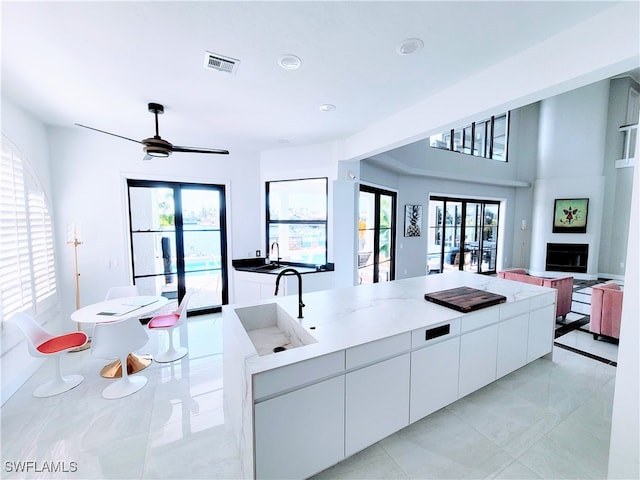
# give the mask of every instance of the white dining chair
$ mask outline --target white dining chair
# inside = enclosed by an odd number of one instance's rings
[[[188,291],[183,298],[178,307],[174,312],[166,314],[160,314],[152,318],[148,324],[148,328],[167,331],[169,343],[168,349],[153,356],[158,363],[168,363],[182,358],[188,353],[188,349],[181,346],[175,347],[173,338],[174,330],[180,327],[187,315],[187,306],[193,291]]]
[[[9,321],[18,327],[27,339],[27,343],[30,354],[35,357],[54,357],[56,361],[55,378],[35,389],[33,395],[40,398],[53,396],[73,389],[83,381],[83,377],[79,375],[62,376],[61,371],[61,354],[85,345],[88,340],[87,334],[80,331],[58,335],[53,335],[42,327],[30,316],[24,313],[17,313]]]
[[[116,358],[120,360],[122,373],[121,377],[103,390],[102,396],[107,399],[118,399],[132,394],[143,388],[147,382],[147,378],[141,375],[131,376],[127,370],[127,358],[130,353],[144,346],[148,341],[149,335],[136,316],[121,321],[96,324],[93,332],[91,352],[96,357],[112,359]]]
[[[118,286],[109,288],[105,297],[105,301],[117,298],[136,296],[139,295],[137,286],[133,285],[128,286]]]

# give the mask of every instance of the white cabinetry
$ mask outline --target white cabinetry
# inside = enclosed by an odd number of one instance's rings
[[[255,404],[255,478],[306,478],[344,459],[344,376],[341,375],[259,403]]]
[[[460,340],[458,336],[415,351],[411,355],[411,388],[410,411],[410,422],[412,423],[455,401],[458,396],[458,379]]]
[[[527,339],[529,324],[529,314],[526,313],[504,321],[499,324],[498,335],[497,368],[497,379],[523,366],[527,363]]]
[[[498,340],[498,325],[494,324],[462,335],[460,341],[459,399],[475,391],[492,382],[496,379],[497,344]]]
[[[346,377],[346,405],[345,448],[346,457],[351,455],[401,429],[409,423],[409,383],[410,357],[407,353],[400,356],[348,373]]]
[[[551,304],[537,310],[532,311],[529,315],[528,341],[527,356],[527,363],[547,354],[552,351],[554,337],[555,311],[555,304]]]
[[[354,347],[346,350],[346,366],[348,371],[346,375],[345,452],[347,456],[351,455],[382,439],[407,425],[409,421],[409,388],[411,333],[402,334]]]

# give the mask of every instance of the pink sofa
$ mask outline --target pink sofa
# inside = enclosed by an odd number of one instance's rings
[[[623,293],[619,286],[615,283],[604,283],[592,287],[591,304],[591,314],[589,328],[596,340],[599,334],[619,339],[620,333],[620,326],[622,309]]]
[[[571,311],[573,288],[573,277],[569,276],[558,278],[546,278],[528,275],[524,269],[511,269],[503,271],[497,273],[498,277],[502,278],[556,289],[558,291],[557,295],[556,312],[556,318],[561,316],[564,320],[567,314]]]

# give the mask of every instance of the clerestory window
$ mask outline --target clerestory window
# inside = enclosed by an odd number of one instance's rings
[[[507,162],[508,140],[509,112],[475,122],[469,125],[430,136],[430,147],[449,150],[460,153]]]

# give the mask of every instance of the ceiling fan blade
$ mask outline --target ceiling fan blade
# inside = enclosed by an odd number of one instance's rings
[[[151,155],[147,154],[145,154],[144,158],[143,156],[143,161],[148,161],[153,159],[153,157]]]
[[[122,136],[120,135],[105,131],[95,128],[80,124],[76,123],[75,125],[102,133],[103,133],[120,138],[134,142],[138,143],[143,144],[141,141]]]
[[[174,146],[170,149],[174,152],[196,153],[215,154],[229,154],[229,150],[217,149],[213,149],[196,147]]]

